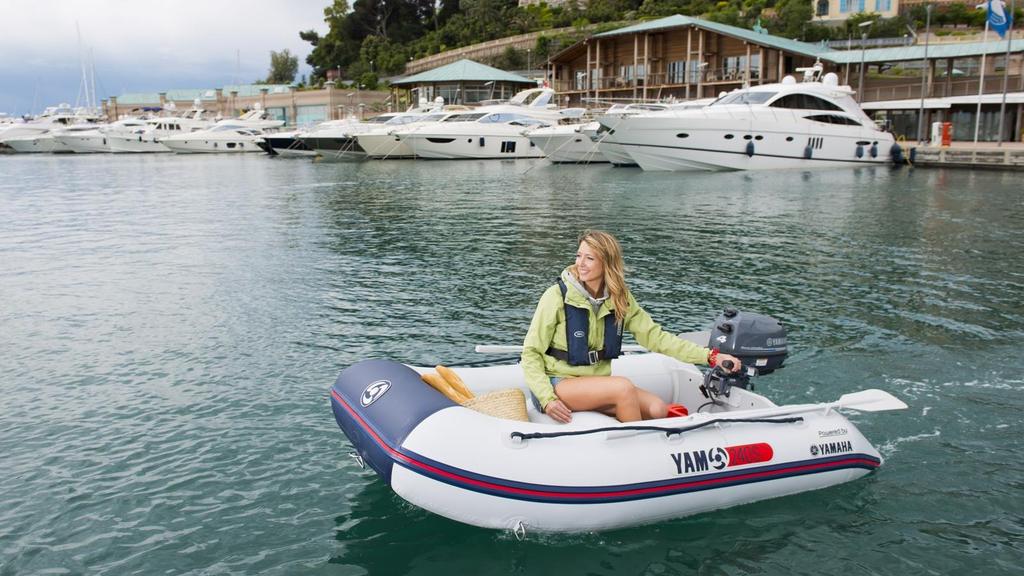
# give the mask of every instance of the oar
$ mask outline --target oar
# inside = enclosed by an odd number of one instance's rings
[[[475,346],[475,352],[487,354],[501,354],[520,353],[523,349],[521,345],[495,345],[481,344]],[[710,339],[710,331],[695,331],[677,334],[678,337],[695,343],[701,346],[707,346]],[[621,351],[631,353],[641,353],[649,351],[645,348],[638,345],[623,345]]]
[[[837,401],[824,403],[793,405],[785,405],[772,408],[759,409],[743,412],[747,415],[763,417],[768,416],[774,416],[822,410],[826,412],[836,409],[848,409],[866,412],[876,412],[894,410],[900,410],[908,408],[906,404],[888,392],[877,389],[869,389],[843,395]],[[730,413],[730,411],[723,412],[701,413],[707,416],[716,416]]]
[[[837,401],[830,404],[831,407],[840,408],[844,408],[867,412],[872,412],[907,409],[908,405],[891,394],[882,390],[876,389],[870,389],[843,395]]]

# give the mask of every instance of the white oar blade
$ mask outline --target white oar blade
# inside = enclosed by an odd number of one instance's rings
[[[845,408],[868,412],[895,410],[907,409],[908,405],[889,393],[878,389],[869,389],[849,394],[843,395],[834,405],[839,408]]]

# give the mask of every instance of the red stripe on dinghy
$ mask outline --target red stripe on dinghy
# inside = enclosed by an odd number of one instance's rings
[[[491,481],[469,477],[470,472],[454,469],[459,472],[449,471],[402,453],[385,443],[369,424],[332,389],[332,396],[374,439],[399,464],[410,469],[418,469],[427,476],[454,486],[495,495],[544,502],[575,503],[602,503],[655,497],[777,479],[808,474],[851,468],[875,469],[880,466],[880,461],[868,455],[852,454],[847,457],[825,461],[804,463],[792,466],[776,465],[769,469],[739,471],[728,475],[718,474],[710,478],[694,479],[675,482],[670,480],[658,485],[633,488],[624,487],[612,490],[601,487],[572,487],[538,486],[534,488],[527,488],[498,483],[512,481],[496,478]]]

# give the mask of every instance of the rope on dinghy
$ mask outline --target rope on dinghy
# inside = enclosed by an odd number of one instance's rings
[[[797,415],[796,417],[777,418],[719,419],[710,420],[689,426],[678,427],[640,426],[604,427],[594,429],[544,433],[540,432],[534,433],[512,432],[509,436],[513,439],[525,440],[551,438],[566,436],[576,436],[596,433],[627,430],[640,431],[655,431],[664,432],[667,436],[684,433],[714,424],[723,423],[759,423],[782,424],[801,422],[805,419]]]

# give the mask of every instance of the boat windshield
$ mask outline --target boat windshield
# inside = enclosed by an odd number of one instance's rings
[[[763,104],[777,93],[776,92],[762,91],[751,92],[749,91],[741,91],[728,94],[720,98],[711,104],[710,106],[730,104]]]
[[[416,121],[419,122],[436,122],[440,121],[445,118],[449,114],[443,113],[439,114],[430,114],[419,117]]]
[[[487,115],[484,113],[472,113],[470,114],[460,114],[451,116],[442,121],[447,122],[472,122],[477,120]]]
[[[392,114],[390,115],[382,115],[370,118],[365,121],[368,123],[387,123],[396,116]]]
[[[396,116],[385,122],[385,124],[390,125],[402,125],[415,122],[420,121],[422,117],[416,114],[410,114],[408,115],[402,115]]]

